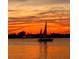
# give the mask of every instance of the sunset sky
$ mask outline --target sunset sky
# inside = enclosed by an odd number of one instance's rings
[[[42,28],[43,31],[45,23],[47,20],[48,33],[54,33],[52,32],[57,33],[63,33],[65,34],[70,32],[70,22],[69,7],[69,2],[70,4],[69,0],[9,0],[8,9],[8,20],[9,18],[8,23],[9,21],[8,26],[9,30],[9,34],[12,33],[17,33],[21,31],[26,31],[26,33],[32,33],[34,34],[39,33],[41,28]]]

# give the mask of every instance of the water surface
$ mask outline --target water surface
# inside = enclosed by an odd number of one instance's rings
[[[8,55],[9,53],[9,59],[66,59],[70,59],[70,47],[69,42],[70,44],[69,39],[70,38],[54,38],[53,42],[47,42],[47,47],[45,44],[38,42],[38,38],[36,39],[37,38],[33,39],[9,39],[8,50],[9,50]],[[45,48],[47,48],[46,51],[47,51],[45,54]],[[46,58],[45,57],[46,55]]]

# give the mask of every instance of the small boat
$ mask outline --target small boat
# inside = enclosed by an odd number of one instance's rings
[[[44,30],[44,33],[42,35],[42,28],[40,31],[40,39],[37,41],[42,42],[49,42],[53,41],[53,39],[48,37],[47,36],[47,22],[46,22]]]
[[[40,37],[39,42],[50,42],[54,40],[50,38],[49,38],[41,38]]]

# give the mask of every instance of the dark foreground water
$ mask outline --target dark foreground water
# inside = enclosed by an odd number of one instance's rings
[[[70,43],[69,38],[54,38],[53,42],[42,43],[38,42],[38,39],[18,39],[20,40],[16,39],[9,39],[8,52],[9,50],[8,54],[8,56],[9,54],[8,59],[70,59],[70,44],[69,46]]]

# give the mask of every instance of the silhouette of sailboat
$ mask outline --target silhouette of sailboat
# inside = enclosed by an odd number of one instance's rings
[[[45,24],[44,32],[42,34],[42,28],[40,31],[40,39],[38,41],[42,42],[46,42],[53,41],[53,39],[48,37],[47,36],[47,21]]]

